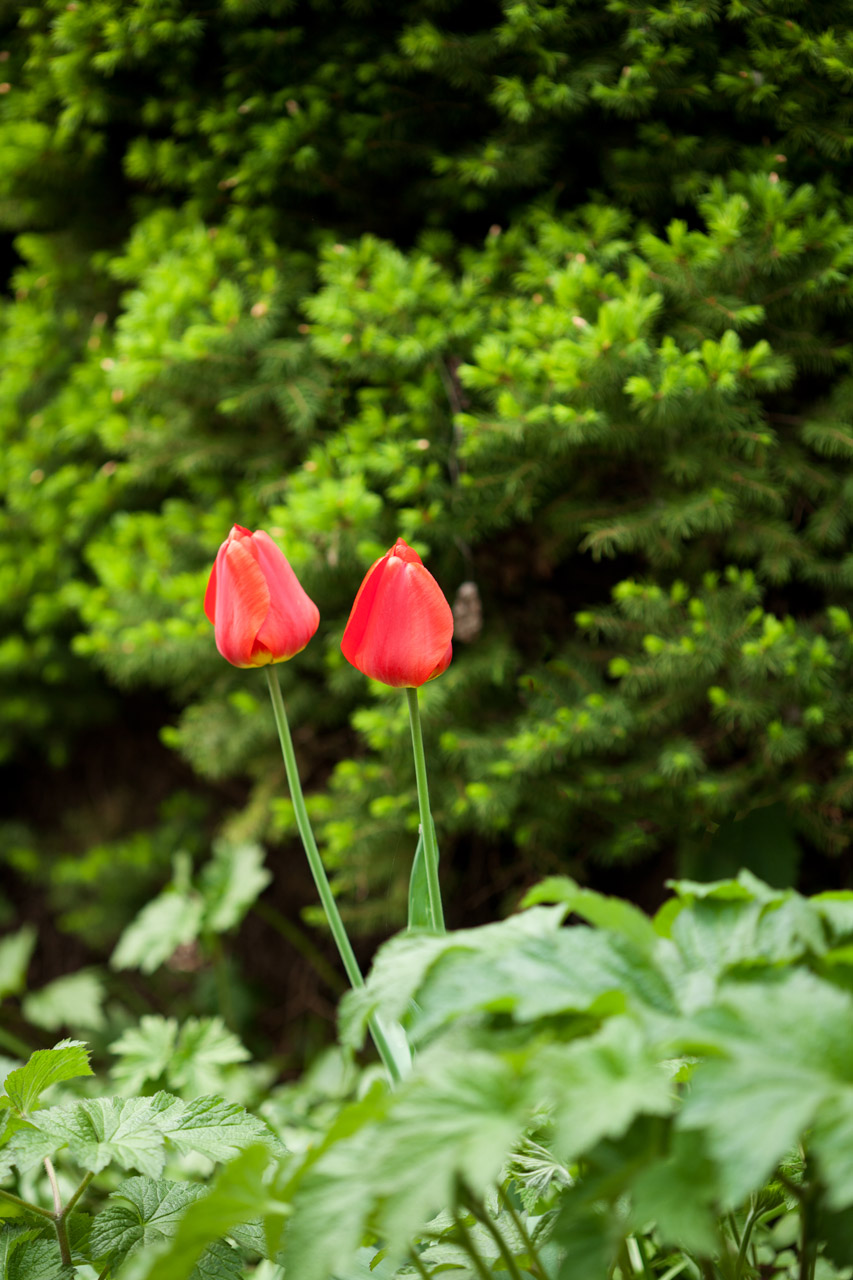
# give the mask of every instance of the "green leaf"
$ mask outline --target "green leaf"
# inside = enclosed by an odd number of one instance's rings
[[[363,1041],[368,1020],[379,1009],[388,1022],[401,1021],[430,968],[446,953],[452,951],[471,951],[485,956],[498,955],[516,936],[527,937],[547,936],[559,929],[566,909],[561,907],[536,908],[498,923],[438,936],[402,933],[379,949],[365,988],[348,992],[343,999],[340,1012],[341,1034],[345,1042],[358,1047]]]
[[[853,936],[853,891],[849,890],[827,891],[813,896],[808,901],[827,923],[835,942]]]
[[[181,892],[175,889],[168,889],[146,905],[131,924],[124,930],[112,955],[111,964],[115,969],[138,968],[145,973],[152,973],[172,955],[179,946],[191,943],[198,937],[201,930],[204,907],[201,897],[193,892]]]
[[[553,1238],[560,1247],[560,1264],[555,1273],[557,1280],[576,1280],[578,1276],[599,1277],[608,1275],[622,1240],[622,1225],[611,1204],[592,1201],[581,1195],[569,1195],[563,1200],[554,1225]]]
[[[447,950],[430,969],[415,995],[415,1005],[404,1021],[415,1044],[430,1038],[455,1019],[509,1014],[518,1023],[534,1022],[545,1017],[567,1013],[590,1013],[597,1017],[623,1012],[626,1008],[643,1008],[670,1016],[676,1007],[669,985],[654,964],[626,938],[580,925],[558,931],[551,937],[522,937],[508,940],[499,951]]]
[[[188,1206],[179,1223],[170,1247],[138,1273],[138,1280],[185,1280],[205,1249],[236,1226],[261,1216],[275,1220],[279,1227],[288,1207],[276,1198],[267,1183],[270,1166],[270,1152],[267,1147],[254,1145],[250,1147],[220,1171],[205,1195]]]
[[[152,1101],[162,1098],[168,1099],[169,1105],[164,1108],[159,1124],[169,1143],[180,1153],[197,1152],[216,1162],[231,1160],[241,1151],[250,1145],[261,1143],[274,1150],[280,1150],[280,1145],[268,1127],[237,1104],[226,1102],[217,1097],[203,1097],[184,1103],[166,1094],[157,1094]]]
[[[141,1248],[151,1247],[161,1240],[174,1236],[182,1213],[187,1205],[207,1194],[207,1188],[198,1183],[190,1182],[179,1183],[142,1177],[135,1177],[123,1182],[112,1195],[109,1202],[94,1220],[89,1240],[89,1252],[101,1267],[108,1260],[114,1268],[120,1265],[127,1256]]]
[[[93,1074],[89,1062],[89,1051],[81,1041],[63,1040],[51,1049],[35,1051],[25,1066],[8,1073],[5,1082],[5,1090],[11,1104],[22,1116],[28,1114],[43,1092],[51,1085],[61,1081]]]
[[[219,933],[229,930],[240,922],[249,908],[272,879],[272,875],[264,865],[265,853],[260,845],[253,843],[236,844],[220,841],[214,847],[213,858],[204,866],[199,879],[199,886],[204,899],[204,928]]]
[[[43,1228],[20,1224],[4,1224],[0,1228],[0,1280],[73,1280],[75,1273],[73,1268],[62,1264],[57,1240],[54,1232],[46,1233]]]
[[[570,911],[599,928],[611,930],[629,939],[642,949],[647,950],[656,943],[658,935],[651,921],[644,913],[627,901],[603,895],[592,890],[580,887],[569,877],[555,877],[548,878],[529,890],[522,901],[522,908],[548,902],[565,904]]]
[[[30,1119],[30,1127],[15,1133],[10,1145],[22,1170],[27,1170],[66,1144],[75,1161],[82,1167],[97,1173],[113,1161],[129,1170],[135,1169],[152,1178],[160,1177],[168,1150],[183,1154],[195,1152],[215,1161],[230,1159],[247,1146],[261,1141],[275,1147],[275,1140],[267,1127],[240,1107],[212,1096],[185,1102],[162,1091],[150,1098],[90,1099],[37,1112]]]
[[[425,929],[435,929],[435,922],[433,916],[428,886],[426,863],[423,836],[419,835],[410,876],[408,896],[408,930]]]
[[[138,1169],[154,1178],[162,1172],[165,1156],[164,1136],[157,1124],[152,1099],[91,1099],[68,1105],[49,1108],[31,1116],[32,1126],[15,1134],[9,1144],[23,1173],[36,1166],[47,1156],[66,1146],[75,1162],[87,1171],[98,1172],[114,1161],[125,1169]]]
[[[675,1107],[674,1090],[657,1057],[651,1053],[637,1025],[627,1017],[611,1018],[595,1035],[562,1045],[544,1046],[538,1055],[537,1068],[548,1081],[555,1135],[554,1146],[561,1158],[573,1159],[583,1154],[604,1138],[619,1138],[638,1115],[668,1115]]]
[[[112,1068],[112,1074],[128,1095],[138,1092],[148,1083],[164,1079],[170,1089],[183,1091],[189,1096],[213,1093],[222,1087],[223,1067],[248,1060],[250,1055],[234,1034],[227,1029],[220,1018],[188,1019],[179,1030],[177,1020],[154,1015],[144,1015],[136,1027],[129,1028],[110,1048],[121,1060]]]
[[[104,981],[92,970],[82,970],[57,979],[39,990],[26,996],[22,1003],[22,1010],[27,1020],[37,1026],[53,1031],[67,1025],[97,1030],[103,1027],[105,1021],[102,1008],[105,997]]]
[[[239,1251],[220,1241],[215,1241],[204,1249],[193,1266],[180,1272],[181,1280],[243,1280],[246,1274],[243,1257]],[[157,1264],[159,1259],[168,1253],[170,1246],[168,1240],[147,1246],[145,1250],[131,1254],[116,1275],[116,1280],[145,1280],[148,1276],[160,1276]]]
[[[689,903],[705,899],[717,899],[725,901],[758,902],[772,901],[780,897],[780,890],[772,888],[745,869],[739,873],[737,877],[709,882],[699,882],[687,879],[670,880],[667,883],[677,896]]]
[[[137,1025],[126,1029],[120,1037],[109,1046],[111,1052],[121,1059],[112,1068],[110,1073],[128,1096],[141,1092],[148,1082],[157,1081],[164,1076],[175,1049],[178,1031],[178,1021],[173,1018],[165,1018],[159,1015],[143,1015]]]
[[[20,930],[0,940],[0,999],[8,995],[17,995],[24,989],[28,965],[36,943],[37,931],[33,925],[24,925]]]
[[[851,1144],[853,1135],[853,1081],[845,1088],[840,1090],[821,1107],[810,1137],[810,1148],[816,1156],[822,1177],[826,1187],[825,1200],[827,1207],[832,1210],[848,1209],[853,1202],[853,1169],[850,1158]]]
[[[408,1077],[394,1094],[378,1094],[342,1111],[336,1133],[319,1153],[312,1152],[292,1186],[293,1212],[284,1239],[285,1271],[306,1280],[322,1280],[347,1268],[369,1225],[378,1231],[392,1256],[400,1252],[414,1233],[453,1199],[458,1174],[480,1195],[491,1186],[529,1120],[539,1099],[532,1063],[536,1056],[535,1049],[511,1059],[475,1049],[453,1054],[434,1046],[416,1061],[417,1074]]]
[[[853,998],[806,972],[796,970],[773,982],[729,984],[722,990],[717,1005],[698,1014],[684,1040],[685,1050],[718,1054],[697,1065],[678,1125],[686,1129],[702,1129],[709,1152],[717,1163],[724,1202],[733,1206],[763,1183],[810,1126],[815,1125],[815,1149],[836,1169],[833,1125],[838,1124],[840,1145],[845,1139],[847,1101],[851,1096],[853,1049]],[[844,1176],[844,1195],[851,1191],[850,1178]]]
[[[248,1060],[251,1056],[235,1034],[228,1029],[220,1017],[190,1018],[182,1025],[175,1052],[168,1066],[167,1076],[170,1086],[191,1096],[214,1092],[221,1086],[222,1068]]]
[[[10,1262],[14,1253],[27,1243],[37,1240],[46,1233],[44,1227],[31,1225],[19,1222],[4,1222],[0,1227],[0,1277],[5,1278],[9,1273]]]
[[[808,900],[795,893],[771,891],[763,901],[757,897],[748,900],[712,894],[702,895],[681,910],[671,923],[670,938],[678,954],[667,961],[667,971],[680,994],[683,1007],[688,1011],[712,1000],[717,982],[728,973],[788,963],[809,955],[821,955],[827,949],[823,922]],[[669,942],[663,944],[662,956],[669,950]]]
[[[413,1043],[424,1042],[455,1019],[474,1015],[510,1014],[516,1022],[531,1022],[546,1016],[571,1012],[591,1012],[596,1016],[621,1012],[628,1007],[644,1008],[670,1017],[677,1007],[667,980],[648,956],[626,937],[582,926],[560,929],[563,905],[554,908],[537,907],[500,925],[452,933],[440,938],[410,934],[399,936],[381,948],[365,989],[348,994],[342,1004],[342,1036],[351,1043],[360,1043],[365,1015],[378,1007],[385,1018],[402,1021]]]
[[[675,1132],[672,1136],[672,1144],[668,1154],[646,1164],[639,1172],[632,1185],[632,1216],[635,1229],[645,1230],[651,1222],[655,1224],[664,1243],[706,1255],[712,1255],[718,1243],[716,1203],[718,1196],[715,1168],[708,1155],[704,1141],[704,1135],[698,1131]]]

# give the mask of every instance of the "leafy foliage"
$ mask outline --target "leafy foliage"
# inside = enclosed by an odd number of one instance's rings
[[[53,1179],[52,1160],[70,1160],[76,1168],[79,1185],[63,1206],[52,1213],[0,1188],[0,1203],[14,1215],[0,1223],[0,1256],[5,1280],[35,1280],[36,1276],[63,1279],[76,1274],[70,1260],[115,1274],[127,1259],[142,1260],[175,1234],[185,1209],[210,1193],[200,1180],[163,1178],[167,1159],[177,1168],[188,1154],[205,1158],[194,1169],[232,1158],[244,1148],[265,1167],[282,1146],[262,1121],[219,1097],[202,1096],[186,1102],[161,1091],[150,1098],[84,1098],[44,1107],[40,1094],[64,1081],[92,1074],[85,1045],[67,1041],[50,1050],[36,1051],[25,1065],[6,1075],[5,1094],[0,1097],[0,1181],[14,1175],[26,1184],[31,1173],[44,1161]],[[226,1226],[221,1218],[215,1239],[203,1242],[183,1276],[193,1280],[238,1280],[243,1275],[244,1255],[237,1247],[218,1240]],[[140,1174],[112,1185],[112,1196],[93,1220],[73,1210],[94,1176],[113,1166]],[[252,1250],[256,1240],[251,1230],[236,1231]]]
[[[383,946],[363,991],[352,991],[342,1004],[341,1034],[359,1045],[371,1014],[402,1021],[414,1050],[410,1072],[395,1088],[372,1067],[363,1075],[319,1064],[313,1076],[279,1090],[264,1112],[287,1139],[287,1149],[263,1121],[218,1098],[78,1096],[67,1082],[89,1071],[84,1046],[67,1042],[37,1054],[7,1077],[0,1168],[22,1191],[36,1186],[43,1157],[75,1170],[56,1233],[53,1214],[0,1188],[0,1200],[12,1214],[0,1228],[6,1276],[71,1275],[66,1256],[122,1280],[238,1280],[279,1267],[310,1280],[485,1274],[495,1271],[559,1280],[583,1266],[627,1280],[647,1267],[652,1276],[671,1270],[744,1280],[768,1266],[778,1275],[843,1276],[853,1254],[849,1154],[853,1048],[853,894],[829,891],[807,898],[743,874],[712,884],[681,880],[654,919],[562,877],[532,890],[530,907],[502,922],[442,935],[409,929]],[[128,1032],[122,1060],[133,1067],[144,1055]],[[174,1024],[163,1022],[164,1041],[181,1048]],[[40,1097],[52,1085],[66,1092],[57,1104]],[[563,924],[567,912],[590,923]],[[139,1028],[153,1043],[153,1021]],[[84,1193],[93,1215],[77,1207]]]
[[[214,850],[213,858],[203,867],[197,886],[191,883],[187,858],[176,858],[174,881],[160,895],[149,902],[124,932],[111,959],[116,968],[137,967],[148,973],[153,972],[180,947],[189,945],[201,936],[221,933],[234,928],[272,877],[263,866],[264,851],[254,843],[233,846],[220,843]]]
[[[411,1073],[393,1092],[379,1081],[341,1109],[319,1140],[284,1159],[272,1177],[261,1149],[248,1151],[222,1173],[209,1198],[194,1202],[169,1248],[144,1273],[175,1279],[218,1231],[212,1211],[260,1215],[269,1251],[281,1247],[285,1268],[311,1280],[360,1275],[361,1257],[393,1275],[483,1274],[493,1269],[560,1279],[582,1265],[628,1279],[644,1257],[652,1275],[673,1267],[715,1276],[750,1275],[760,1266],[812,1269],[818,1252],[829,1276],[850,1257],[847,1111],[851,1089],[851,949],[853,901],[847,892],[804,897],[771,888],[747,874],[708,886],[682,881],[638,943],[638,921],[615,900],[586,898],[589,914],[608,917],[607,924],[559,926],[567,904],[585,899],[572,882],[551,881],[536,896],[563,899],[559,909],[536,907],[503,923],[440,937],[408,933],[383,947],[364,994],[354,992],[344,1001],[343,1028],[357,1037],[367,1004],[393,1019],[405,1007],[404,1022],[418,1047]],[[395,991],[385,974],[397,967],[403,990]],[[801,1263],[785,1253],[798,1237]],[[534,947],[539,971],[535,985],[529,966]],[[628,946],[634,963],[622,968]]]

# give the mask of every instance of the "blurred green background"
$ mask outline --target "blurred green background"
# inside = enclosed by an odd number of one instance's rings
[[[270,530],[323,615],[312,645],[280,670],[314,820],[343,909],[364,955],[402,922],[418,814],[404,700],[347,667],[337,645],[365,568],[401,535],[423,555],[457,612],[454,664],[422,697],[449,924],[476,923],[507,909],[540,876],[560,871],[655,907],[669,875],[722,876],[746,865],[777,886],[848,887],[853,812],[851,279],[853,275],[853,5],[778,0],[325,2],[321,0],[43,0],[29,6],[0,0],[0,440],[0,750],[5,798],[0,829],[6,1045],[47,1043],[50,1028],[106,1025],[110,1001],[139,1013],[219,1012],[245,1036],[294,1062],[329,1033],[337,973],[296,838],[263,677],[225,665],[200,607],[211,560],[233,522]],[[23,996],[63,976],[78,983],[46,1013]]]

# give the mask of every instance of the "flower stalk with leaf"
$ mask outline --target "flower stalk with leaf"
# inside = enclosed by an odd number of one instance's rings
[[[411,879],[414,886],[423,870],[428,895],[423,920],[439,933],[445,930],[438,872],[438,849],[431,813],[417,688],[445,672],[452,658],[453,613],[439,586],[416,552],[400,537],[393,547],[370,567],[356,596],[340,647],[346,659],[362,673],[389,686],[406,689],[414,755],[420,818],[420,837]],[[417,896],[410,892],[410,905]]]
[[[319,625],[319,612],[302,587],[283,553],[266,533],[235,525],[219,549],[203,601],[206,615],[214,625],[217,648],[226,660],[241,668],[264,666],[297,824],[315,884],[351,987],[362,987],[365,983],[322,863],[306,807],[284,701],[274,666],[300,653]],[[443,933],[444,925],[438,871],[438,849],[431,815],[417,689],[446,670],[452,655],[453,616],[446,598],[416,552],[399,538],[393,547],[371,566],[358,592],[342,640],[343,655],[363,673],[390,686],[407,688],[419,804],[420,836],[413,865],[410,918]],[[371,1020],[371,1034],[392,1080],[401,1079],[408,1055],[401,1038],[375,1018]]]

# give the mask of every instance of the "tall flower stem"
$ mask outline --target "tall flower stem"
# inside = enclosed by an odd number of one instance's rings
[[[328,922],[351,986],[358,989],[364,986],[364,979],[350,942],[327,877],[312,830],[302,790],[295,753],[277,673],[273,665],[267,665],[265,669],[297,825],[317,890]],[[392,1080],[398,1083],[402,1077],[401,1067],[378,1018],[373,1016],[369,1023],[371,1035],[381,1058]]]
[[[438,932],[444,932],[444,921],[438,870],[439,856],[430,807],[428,784],[417,688],[409,686],[406,690],[408,702],[418,796],[420,823],[423,842],[429,900],[434,926]]]

